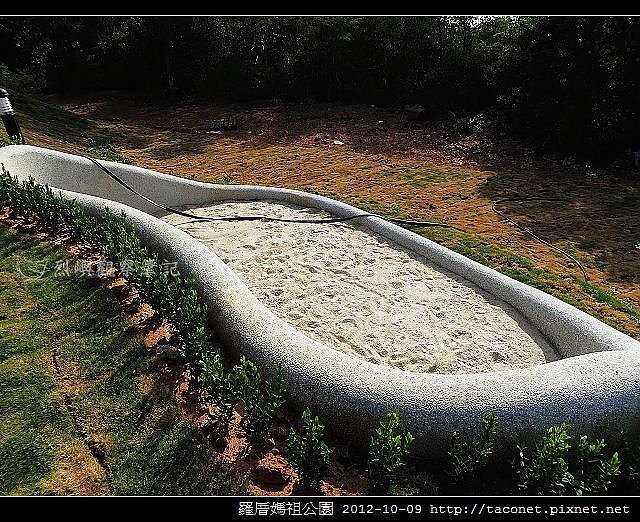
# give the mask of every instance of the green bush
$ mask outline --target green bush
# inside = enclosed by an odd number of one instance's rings
[[[0,167],[0,207],[5,207],[10,205],[12,190],[13,192],[14,179],[5,168],[3,164]]]
[[[292,427],[286,442],[285,453],[291,464],[298,474],[301,484],[314,488],[318,488],[323,474],[329,462],[333,450],[324,442],[324,426],[317,416],[313,418],[310,411],[307,407],[302,414],[303,434],[298,434]]]
[[[409,453],[411,445],[414,439],[411,433],[407,432],[404,436],[397,433],[400,420],[399,411],[387,411],[376,430],[375,435],[371,437],[368,462],[368,473],[373,485],[376,490],[387,492],[395,475],[406,465],[406,459]]]
[[[622,482],[627,491],[636,494],[640,489],[640,447],[637,443],[633,443],[629,436],[625,431],[621,431],[621,444],[620,453]]]
[[[587,440],[587,436],[582,436],[579,440],[577,448],[577,468],[573,475],[573,487],[576,495],[593,494],[606,494],[613,478],[620,474],[620,460],[617,452],[614,452],[608,459],[604,457],[604,450],[606,446],[604,439],[597,440],[595,444],[590,444]]]
[[[243,356],[234,370],[236,384],[241,393],[242,399],[244,403],[247,420],[246,428],[249,434],[257,438],[264,438],[268,433],[277,412],[283,406],[285,389],[281,363],[277,363],[275,379],[263,384],[261,374],[255,364],[250,361]]]
[[[519,491],[526,494],[549,495],[560,495],[567,494],[570,489],[573,478],[569,472],[569,467],[566,459],[570,449],[568,429],[567,423],[556,427],[549,428],[548,432],[531,457],[526,457],[524,448],[518,447],[519,453],[516,465],[516,472],[518,476],[518,482],[517,487]]]
[[[452,438],[452,447],[449,453],[452,463],[450,474],[452,482],[455,484],[460,482],[469,477],[484,465],[492,452],[496,435],[497,417],[496,412],[492,412],[481,420],[482,432],[472,440],[467,442],[461,441],[458,433],[454,432]]]
[[[604,440],[599,440],[594,444],[589,443],[586,436],[579,437],[573,462],[570,458],[570,438],[567,424],[555,427],[551,427],[531,457],[525,457],[523,449],[520,448],[516,469],[518,476],[518,488],[520,492],[528,494],[553,495],[577,494],[575,495],[606,493],[613,478],[619,474],[621,465],[618,453],[614,452],[609,458],[605,458],[604,451],[606,445]],[[570,467],[570,462],[576,463]]]
[[[241,395],[235,381],[234,375],[224,371],[222,360],[219,354],[205,354],[201,361],[201,371],[199,377],[200,381],[208,393],[214,404],[218,407],[221,417],[227,426],[232,419],[234,409],[241,397]]]
[[[0,147],[6,146],[9,145],[20,145],[24,142],[22,137],[16,138],[12,138],[0,132]]]
[[[176,303],[173,316],[174,323],[185,343],[187,360],[191,362],[193,367],[197,367],[196,363],[206,351],[208,346],[208,338],[205,327],[207,316],[207,306],[199,298],[195,286],[195,277],[191,272],[186,279],[180,280],[172,275],[168,277],[168,283],[171,288],[170,299],[167,305],[172,307],[174,298]]]
[[[284,403],[284,383],[281,363],[277,365],[275,378],[268,382],[264,383],[260,372],[256,365],[243,355],[231,372],[225,372],[220,354],[207,354],[201,360],[201,372],[199,378],[214,403],[219,408],[221,417],[227,424],[231,421],[233,412],[237,404],[242,400],[246,417],[244,421],[244,427],[249,434],[257,438],[265,438],[278,410]]]

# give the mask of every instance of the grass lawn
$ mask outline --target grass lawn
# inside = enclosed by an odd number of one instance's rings
[[[40,272],[43,265],[51,269],[69,254],[52,243],[40,242],[0,224],[0,494],[238,494],[244,492],[244,484],[231,469],[213,458],[213,450],[191,422],[182,416],[173,395],[174,379],[161,372],[158,364],[147,354],[142,337],[134,325],[122,316],[118,303],[96,278],[75,274],[58,276],[52,269],[41,278],[26,277],[21,274]]]

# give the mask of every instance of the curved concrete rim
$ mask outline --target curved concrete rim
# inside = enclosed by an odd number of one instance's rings
[[[551,426],[569,421],[574,432],[593,436],[614,435],[621,429],[634,433],[640,431],[640,343],[556,298],[514,280],[413,233],[377,218],[360,218],[358,223],[458,275],[513,306],[547,337],[564,359],[529,368],[490,373],[451,375],[415,373],[369,363],[316,342],[274,315],[209,248],[189,235],[152,215],[157,209],[117,184],[86,158],[30,146],[8,146],[0,149],[0,161],[12,174],[24,179],[31,175],[39,182],[61,190],[64,196],[77,200],[88,212],[99,216],[107,205],[115,212],[125,211],[128,221],[135,225],[144,243],[162,256],[178,262],[181,269],[193,271],[200,294],[209,307],[209,321],[234,356],[247,355],[267,374],[271,374],[278,360],[283,363],[290,402],[298,408],[309,407],[340,436],[364,447],[384,410],[399,408],[404,427],[417,437],[412,450],[418,455],[438,459],[445,458],[452,432],[477,431],[480,418],[495,409],[499,416],[499,427],[495,453],[511,452],[515,443],[530,444]],[[268,187],[215,185],[187,180],[128,165],[104,162],[113,172],[137,190],[160,203],[172,206],[201,205],[221,200],[272,200],[324,210],[338,216],[348,216],[362,211],[329,198],[293,190]]]

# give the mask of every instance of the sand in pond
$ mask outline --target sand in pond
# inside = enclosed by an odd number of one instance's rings
[[[475,372],[487,372],[534,366],[557,359],[557,353],[534,326],[512,307],[469,282],[361,227],[353,223],[325,224],[292,224],[260,221],[244,222],[189,222],[188,218],[169,214],[163,218],[203,242],[234,270],[252,292],[279,317],[310,337],[338,350],[374,363],[412,371],[456,374]],[[321,211],[267,201],[251,202],[225,201],[212,205],[187,209],[193,214],[206,216],[263,215],[291,218],[321,218],[329,215]]]

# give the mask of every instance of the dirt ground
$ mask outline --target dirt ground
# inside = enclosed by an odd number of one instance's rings
[[[123,93],[103,93],[85,97],[49,99],[66,110],[93,120],[100,129],[110,135],[124,157],[136,165],[199,180],[288,187],[327,195],[379,212],[425,220],[443,220],[469,232],[463,239],[427,231],[423,233],[452,247],[457,241],[481,250],[492,266],[510,275],[521,268],[510,254],[530,260],[521,277],[640,339],[640,171],[627,167],[601,169],[582,164],[565,155],[544,152],[501,133],[494,123],[480,117],[425,121],[412,121],[404,110],[362,105],[258,103],[247,105],[220,103],[195,103],[178,106],[153,105]],[[500,209],[550,242],[572,253],[585,267],[592,287],[582,286],[580,269],[559,253],[525,235],[491,210],[491,200],[532,196],[563,200],[502,202]],[[26,137],[31,143],[77,152],[79,144],[25,128]],[[206,133],[208,122],[223,117],[237,117],[238,130]]]

